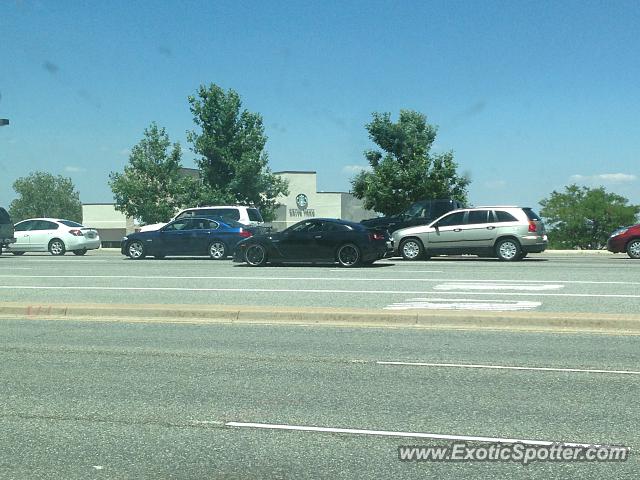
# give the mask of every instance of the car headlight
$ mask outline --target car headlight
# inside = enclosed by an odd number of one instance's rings
[[[625,229],[620,229],[615,231],[611,234],[611,238],[612,237],[618,236],[624,234],[628,231],[628,228],[623,228]]]

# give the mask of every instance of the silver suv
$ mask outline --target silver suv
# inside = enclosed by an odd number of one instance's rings
[[[529,253],[539,253],[545,250],[548,242],[543,222],[531,208],[492,206],[454,210],[442,216],[428,225],[406,228],[395,231],[392,236],[395,254],[407,260],[414,260],[439,255],[450,255],[471,254],[495,257],[505,261],[514,261],[522,259]]]

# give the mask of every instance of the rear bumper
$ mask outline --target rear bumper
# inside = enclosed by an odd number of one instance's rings
[[[75,237],[66,241],[66,249],[71,251],[76,250],[91,250],[100,248],[101,242],[99,236],[91,239],[84,237]]]
[[[525,253],[540,253],[545,251],[548,245],[548,240],[547,235],[526,235],[521,237],[520,238],[521,249]]]

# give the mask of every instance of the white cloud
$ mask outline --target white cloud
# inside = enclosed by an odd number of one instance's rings
[[[370,166],[356,165],[345,165],[342,170],[342,173],[348,175],[355,175],[361,172],[362,171],[368,171],[371,169]]]
[[[629,183],[633,182],[637,180],[637,176],[632,174],[620,173],[606,173],[604,174],[600,174],[588,176],[578,174],[572,175],[569,179],[570,182],[579,183],[595,184],[600,183],[616,184]]]
[[[64,171],[70,173],[79,173],[84,172],[87,170],[85,168],[74,166],[65,166]]]

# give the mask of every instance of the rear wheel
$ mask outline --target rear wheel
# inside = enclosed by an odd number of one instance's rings
[[[84,249],[80,250],[74,250],[73,253],[78,256],[82,256],[86,254],[87,253],[87,249]]]
[[[143,259],[146,255],[144,246],[142,242],[138,240],[134,240],[127,245],[126,252],[131,259],[136,260]]]
[[[424,252],[424,248],[421,241],[417,239],[410,238],[403,241],[400,246],[400,252],[402,256],[405,260],[416,260],[422,257]]]
[[[48,250],[52,255],[57,256],[61,256],[65,254],[66,252],[66,248],[63,241],[59,239],[52,239],[48,246]]]
[[[505,261],[515,261],[521,259],[521,249],[520,245],[517,240],[509,238],[498,241],[495,248],[496,255],[500,260]]]
[[[629,257],[635,259],[640,259],[640,239],[634,239],[628,243],[626,250]]]
[[[227,250],[225,244],[221,241],[215,240],[217,241],[212,242],[209,246],[208,252],[210,257],[215,260],[219,260],[223,259],[227,257]]]
[[[361,256],[359,248],[353,244],[346,244],[341,246],[338,250],[337,255],[337,259],[340,266],[349,268],[357,266],[361,260]]]
[[[246,262],[250,265],[255,267],[260,266],[265,266],[267,259],[266,250],[262,245],[256,244],[251,244],[247,249],[245,255]]]

